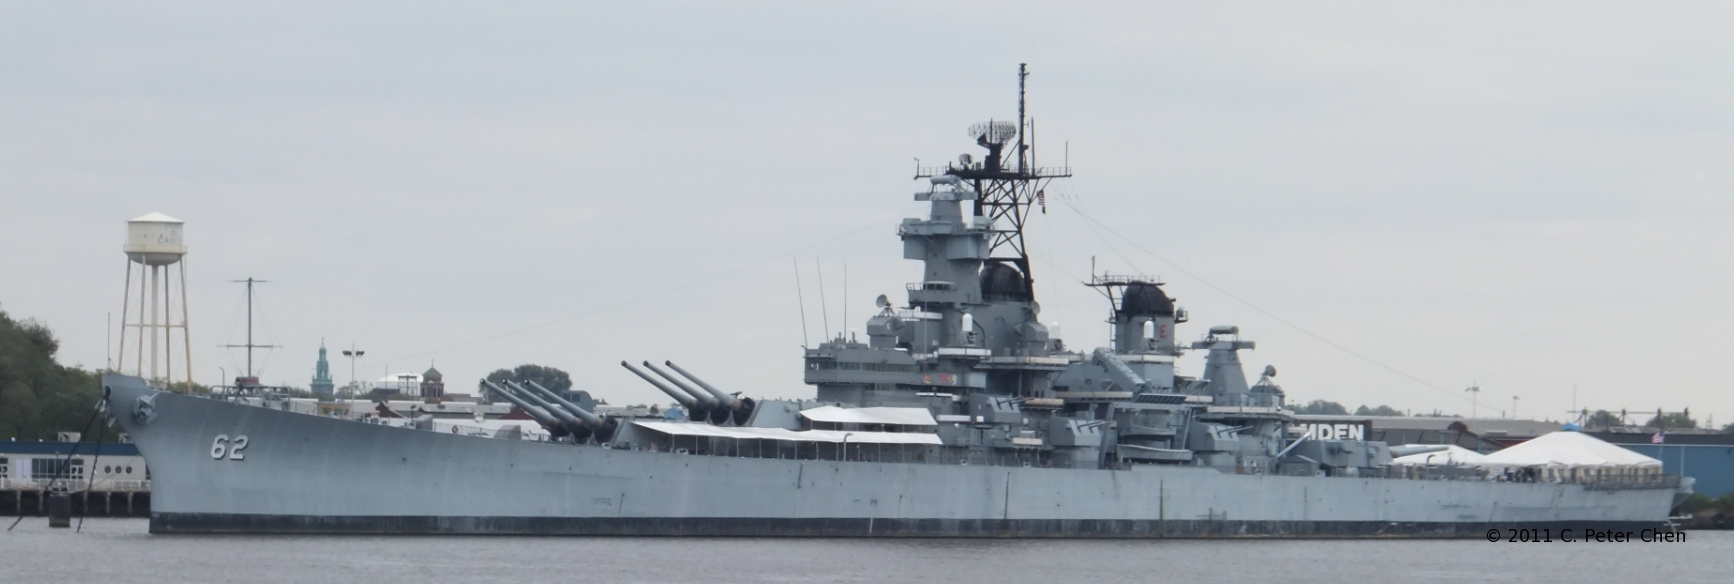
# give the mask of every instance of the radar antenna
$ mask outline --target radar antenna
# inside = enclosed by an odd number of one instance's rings
[[[1053,179],[1071,177],[1070,166],[1042,168],[1035,161],[1033,121],[1026,117],[1026,97],[1027,64],[1020,62],[1018,77],[1018,118],[1016,122],[992,120],[972,125],[967,134],[989,152],[985,160],[976,162],[966,156],[959,158],[959,162],[942,167],[917,167],[916,179],[945,175],[955,176],[967,183],[975,192],[974,214],[991,220],[989,260],[1000,260],[1014,265],[1025,282],[1024,290],[1033,297],[1034,286],[1029,257],[1024,238],[1024,226],[1033,204],[1041,205],[1045,211],[1045,185]],[[1009,165],[1002,158],[1005,146],[1016,141],[1015,162]]]

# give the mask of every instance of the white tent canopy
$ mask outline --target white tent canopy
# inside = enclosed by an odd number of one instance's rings
[[[937,423],[927,408],[885,407],[843,408],[835,406],[823,406],[801,411],[800,415],[814,422],[912,426],[936,426]]]
[[[1645,467],[1661,467],[1661,461],[1579,432],[1559,431],[1544,435],[1486,456],[1482,465],[1492,467],[1596,468]]]
[[[1399,457],[1392,460],[1390,464],[1398,466],[1479,466],[1487,457],[1471,450],[1453,445],[1449,445],[1443,450],[1420,453]]]
[[[810,431],[793,431],[779,428],[733,427],[714,426],[705,424],[649,421],[634,421],[638,426],[666,434],[684,436],[697,436],[738,439],[762,439],[805,442],[844,443],[857,444],[868,443],[885,444],[943,444],[936,434],[814,430]]]

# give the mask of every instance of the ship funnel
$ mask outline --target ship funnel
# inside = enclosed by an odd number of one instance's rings
[[[621,366],[627,369],[668,395],[692,413],[705,409],[705,406],[692,395],[663,383],[625,361],[621,361]]]
[[[707,383],[688,371],[667,360],[664,364],[714,396],[733,411],[734,422],[738,425],[744,425],[751,416],[755,405],[753,400],[746,398],[741,398],[723,391]]]

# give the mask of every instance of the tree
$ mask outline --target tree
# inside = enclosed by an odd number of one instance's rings
[[[1314,400],[1295,409],[1294,412],[1301,415],[1346,415],[1350,412],[1344,406],[1338,403],[1324,400]]]
[[[1676,511],[1689,514],[1707,510],[1715,510],[1716,506],[1715,500],[1703,493],[1695,493],[1682,501],[1676,508]]]
[[[564,395],[573,385],[570,376],[567,372],[556,368],[530,364],[524,364],[510,370],[500,369],[488,374],[485,379],[489,382],[499,384],[507,380],[522,384],[532,381],[558,394]],[[484,383],[479,383],[478,388],[481,395],[491,395]]]
[[[1690,428],[1695,428],[1697,425],[1696,421],[1690,417],[1689,408],[1685,412],[1665,413],[1658,411],[1658,415],[1651,418],[1644,426],[1648,427],[1671,429]]]
[[[1619,416],[1606,410],[1598,410],[1588,416],[1585,425],[1586,428],[1602,429],[1621,426],[1623,425]]]
[[[1354,415],[1371,416],[1404,416],[1405,414],[1401,411],[1386,405],[1381,405],[1374,408],[1370,408],[1366,405],[1362,405],[1357,408]]]
[[[33,320],[16,321],[0,310],[0,439],[53,439],[57,432],[83,430],[100,396],[100,382],[95,373],[78,368],[61,366],[53,359],[59,344],[48,326]]]

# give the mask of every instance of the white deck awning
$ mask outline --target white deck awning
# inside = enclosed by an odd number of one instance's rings
[[[857,432],[813,430],[809,431],[794,431],[777,428],[729,427],[695,423],[644,421],[634,421],[636,425],[650,430],[672,435],[744,439],[762,439],[804,442],[900,444],[926,444],[939,445],[943,443],[937,435],[918,433]]]
[[[916,426],[937,426],[937,422],[927,408],[885,407],[843,408],[835,406],[824,406],[800,411],[802,416],[814,422]]]

